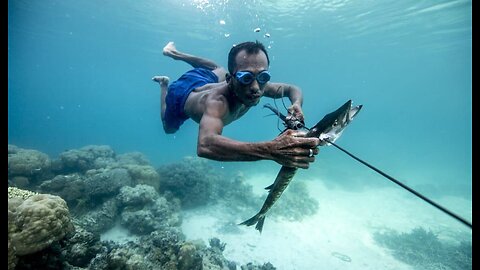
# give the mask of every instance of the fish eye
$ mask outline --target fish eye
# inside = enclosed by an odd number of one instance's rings
[[[333,124],[334,127],[338,125],[338,123],[336,119]]]

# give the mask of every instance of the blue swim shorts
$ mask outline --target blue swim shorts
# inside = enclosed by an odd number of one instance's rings
[[[184,106],[189,95],[194,89],[209,83],[218,83],[218,77],[211,70],[203,68],[195,68],[183,74],[180,78],[169,85],[166,97],[166,109],[164,117],[165,124],[170,128],[177,130],[189,118],[184,111]]]

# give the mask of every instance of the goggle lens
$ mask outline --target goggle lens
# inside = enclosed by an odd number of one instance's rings
[[[263,84],[267,83],[270,79],[271,77],[268,71],[264,70],[255,76],[252,72],[248,71],[239,71],[234,74],[236,78],[241,84],[248,85],[250,84],[256,79],[259,84]]]
[[[269,71],[264,71],[260,73],[256,76],[257,81],[259,84],[263,84],[267,83],[270,79],[271,77],[269,73],[267,72]]]

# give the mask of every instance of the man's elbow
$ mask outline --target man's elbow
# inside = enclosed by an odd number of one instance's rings
[[[222,147],[219,146],[216,141],[217,138],[214,136],[204,136],[198,140],[197,147],[197,156],[200,157],[215,160],[221,160]]]
[[[198,146],[197,149],[197,156],[203,158],[209,158],[208,152],[204,147]]]
[[[199,142],[197,146],[197,156],[199,157],[211,159],[212,157],[212,152],[207,144],[200,142]]]

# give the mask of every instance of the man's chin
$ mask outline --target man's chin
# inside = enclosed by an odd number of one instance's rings
[[[258,105],[259,101],[254,101],[256,102],[252,102],[245,104],[249,107],[253,107],[257,105]]]
[[[255,98],[253,99],[248,99],[246,103],[247,104],[249,105],[247,106],[254,106],[258,105],[258,104],[260,100],[260,98]]]

